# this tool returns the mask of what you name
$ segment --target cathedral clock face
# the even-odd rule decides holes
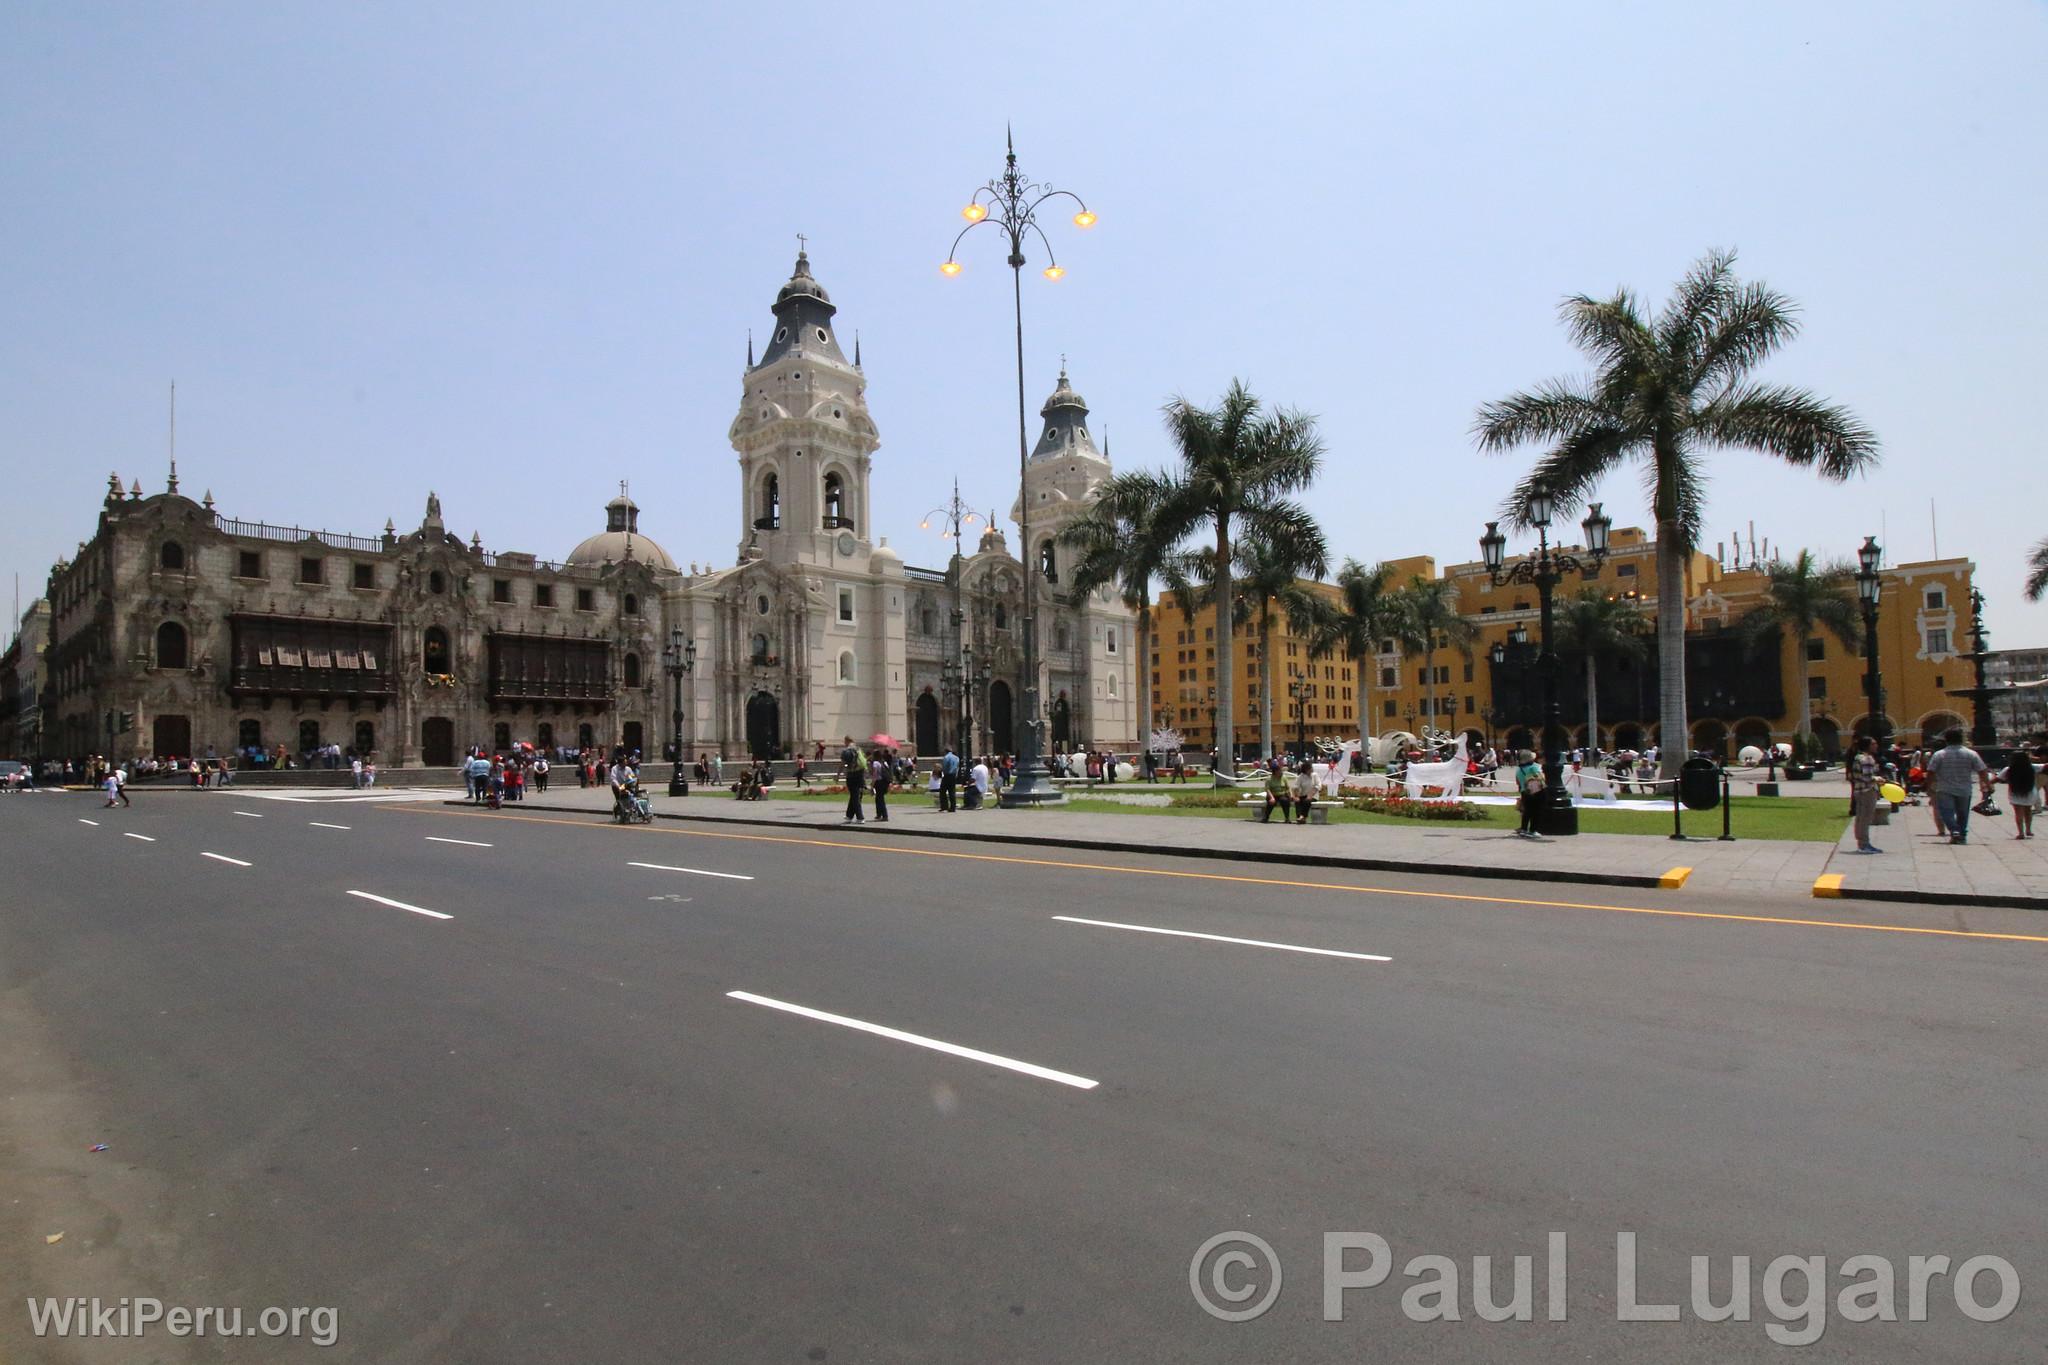
[[[849,557],[854,554],[856,547],[855,536],[849,531],[841,531],[837,539],[837,548],[840,555]]]

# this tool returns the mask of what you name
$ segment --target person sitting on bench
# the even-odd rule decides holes
[[[1283,824],[1287,823],[1292,808],[1290,785],[1283,765],[1276,761],[1269,766],[1264,791],[1264,804],[1260,814],[1260,822],[1270,824],[1270,817],[1276,806],[1280,809]]]

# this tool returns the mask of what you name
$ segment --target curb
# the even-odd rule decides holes
[[[1044,836],[917,830],[871,831],[887,836],[943,839],[1023,846],[1082,849],[1217,861],[1257,862],[1297,866],[1475,878],[1661,889],[1669,886],[1661,875],[1609,874],[1549,869],[1436,863],[1421,865],[1408,861],[1315,854],[1188,847],[1165,847],[1155,844],[1117,840],[1077,840]],[[656,819],[708,824],[845,833],[842,822],[819,823],[685,815],[656,810]],[[605,811],[576,807],[557,807],[521,800],[520,808],[561,813],[605,815]],[[474,804],[465,800],[447,800],[443,805],[462,806]]]
[[[1834,899],[1982,908],[2009,908],[2048,913],[2048,898],[2006,895],[1974,894],[1877,889],[1857,889],[1843,884],[1829,891],[1815,890],[1814,894]]]

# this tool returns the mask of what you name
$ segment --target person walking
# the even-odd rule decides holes
[[[1944,735],[1945,746],[1927,761],[1928,780],[1933,789],[1940,820],[1949,832],[1951,845],[1967,845],[1973,789],[1979,789],[1987,799],[1991,791],[1991,772],[1980,755],[1964,743],[1964,732],[1959,728],[1950,728]]]
[[[849,740],[841,755],[841,770],[848,797],[844,823],[864,823],[863,801],[866,773],[866,765],[859,751]]]
[[[873,790],[876,822],[887,822],[889,818],[886,802],[886,797],[893,783],[894,773],[891,757],[886,751],[877,750],[871,759],[869,773],[870,784]]]
[[[1848,772],[1857,852],[1874,855],[1883,851],[1871,842],[1870,833],[1879,797],[1880,775],[1875,755],[1876,739],[1868,734],[1856,738],[1848,766]]]
[[[940,775],[939,809],[944,813],[957,812],[957,791],[960,763],[958,756],[950,744],[946,748],[941,760]]]
[[[107,798],[104,808],[112,808],[117,805],[130,806],[132,802],[125,791],[120,770],[109,767],[104,782],[104,788]]]
[[[1541,838],[1535,829],[1538,806],[1544,787],[1544,776],[1533,751],[1524,749],[1517,754],[1516,779],[1521,820],[1517,835],[1524,838]]]
[[[2040,775],[2036,773],[2031,755],[2024,749],[2017,749],[2002,776],[2007,786],[2016,828],[2015,838],[2026,839],[2033,837],[2032,828],[2034,812],[2042,803],[2042,787]]]

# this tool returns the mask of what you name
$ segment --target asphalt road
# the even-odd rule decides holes
[[[37,1360],[752,1361],[1739,1360],[1783,1355],[1767,1330],[1821,1333],[1801,1359],[2038,1360],[2048,1335],[2042,1038],[2048,919],[2027,915],[1462,882],[839,835],[607,825],[600,818],[227,794],[148,793],[116,812],[83,795],[0,799],[0,1249],[0,1358]],[[37,1339],[24,1300],[98,1294],[189,1305],[333,1307],[338,1340]],[[2023,1289],[2016,1310],[1988,1324],[1958,1310],[1951,1277],[1931,1276],[1924,1322],[1848,1322],[1839,1299],[1864,1254],[1896,1268],[1896,1314],[1909,1316],[1909,1256],[2002,1256]],[[1232,1231],[1260,1236],[1284,1266],[1284,1286],[1261,1317],[1232,1323],[1203,1311],[1189,1283],[1196,1248]],[[1343,1290],[1326,1321],[1325,1234],[1379,1235],[1392,1253],[1384,1283]],[[1219,1248],[1195,1275],[1224,1310],[1255,1305],[1267,1277]],[[1531,1257],[1531,1321],[1481,1321],[1473,1258],[1492,1257],[1492,1301],[1511,1303],[1515,1256]],[[1678,1321],[1620,1322],[1617,1236],[1635,1234],[1641,1301],[1677,1303]],[[1747,1255],[1748,1321],[1703,1322],[1689,1300],[1696,1255],[1718,1303]],[[1414,1257],[1450,1258],[1458,1320],[1418,1322],[1444,1269]],[[1775,1256],[1827,1257],[1813,1305],[1807,1270],[1766,1278]],[[1973,1300],[1993,1308],[2002,1284],[1986,1271]]]

